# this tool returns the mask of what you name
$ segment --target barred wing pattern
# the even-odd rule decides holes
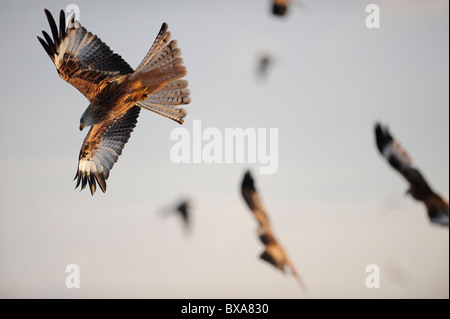
[[[187,113],[184,109],[177,106],[190,103],[190,92],[187,88],[188,81],[180,79],[187,74],[181,56],[181,52],[175,40],[170,41],[171,34],[168,30],[168,25],[164,22],[149,51],[135,72],[119,55],[115,53],[95,35],[88,31],[72,18],[66,28],[66,21],[64,11],[60,10],[59,23],[59,31],[54,19],[49,11],[45,9],[45,13],[51,29],[53,39],[43,30],[44,39],[37,37],[55,65],[60,76],[79,90],[94,105],[111,105],[110,109],[103,107],[96,113],[97,117],[100,113],[106,120],[96,122],[91,128],[85,139],[80,152],[77,172],[75,178],[83,190],[89,183],[92,196],[95,192],[97,183],[104,193],[106,189],[106,181],[110,171],[120,155],[134,128],[141,108],[150,110],[182,124]],[[143,89],[149,91],[147,99],[138,102],[129,108],[120,109],[124,102],[129,101],[127,95],[121,100],[111,92],[103,89],[115,83],[129,83],[125,81],[139,85],[143,85]],[[118,115],[108,117],[108,113]]]
[[[99,124],[92,127],[85,139],[79,155],[79,160],[77,172],[74,179],[77,179],[76,189],[81,184],[81,190],[85,188],[88,183],[91,193],[94,194],[96,190],[96,181],[104,193],[106,190],[106,180],[109,176],[110,171],[120,155],[125,145],[128,141],[132,132],[136,125],[140,110],[139,106],[133,106],[132,108],[111,122]]]
[[[52,31],[53,41],[45,31],[42,31],[45,41],[38,36],[38,39],[55,65],[60,76],[62,78],[79,90],[89,100],[96,96],[103,88],[107,82],[119,76],[132,73],[133,70],[126,61],[123,60],[120,55],[113,53],[108,46],[97,37],[80,25],[79,21],[74,21],[74,16],[70,21],[67,28],[65,26],[65,16],[64,11],[60,10],[59,28],[59,33],[54,19],[49,10],[44,10]]]
[[[150,95],[146,100],[137,102],[137,105],[143,108],[164,116],[177,122],[182,125],[187,114],[186,110],[177,106],[190,103],[190,90],[187,89],[188,83],[186,80],[177,80],[168,83],[165,87],[155,93]]]
[[[186,80],[176,79],[167,83],[163,88],[149,96],[146,100],[137,102],[137,105],[141,107],[166,117],[182,125],[187,114],[185,109],[178,106],[191,103],[189,88],[187,89],[188,83]],[[147,72],[151,72],[158,69],[169,71],[175,67],[182,65],[183,61],[181,57],[181,51],[176,40],[171,40],[171,34],[168,30],[168,25],[164,22],[155,40],[146,56],[137,68],[134,74],[130,76],[131,79],[141,73]]]

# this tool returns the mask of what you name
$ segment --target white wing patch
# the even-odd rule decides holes
[[[80,156],[76,176],[77,181],[76,188],[81,184],[81,189],[83,189],[89,184],[92,195],[96,190],[97,182],[103,192],[106,192],[106,181],[109,177],[109,173],[120,156],[125,145],[129,140],[131,133],[136,125],[138,116],[140,111],[140,107],[134,106],[108,126],[96,133],[91,129],[87,136],[80,152]],[[94,147],[89,146],[95,142]]]
[[[384,147],[383,152],[384,157],[388,160],[392,157],[396,158],[402,166],[403,167],[412,167],[413,163],[410,157],[407,153],[401,146],[399,146],[401,145],[394,140],[392,142],[388,144]]]

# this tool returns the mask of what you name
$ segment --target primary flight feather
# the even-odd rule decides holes
[[[170,41],[171,37],[167,23],[163,24],[151,48],[135,71],[126,62],[95,35],[85,29],[72,17],[67,27],[64,12],[60,10],[59,23],[59,30],[51,13],[45,9],[45,13],[50,26],[52,37],[46,32],[42,31],[44,39],[38,36],[39,41],[55,65],[60,77],[75,87],[91,102],[80,118],[80,130],[87,126],[91,127],[81,147],[76,175],[77,187],[81,184],[81,190],[89,184],[92,196],[95,192],[97,183],[102,191],[106,192],[106,181],[113,166],[116,162],[136,125],[141,108],[150,110],[182,124],[187,111],[179,106],[190,103],[190,93],[187,81],[182,79],[187,73],[180,56],[181,52],[175,40]]]

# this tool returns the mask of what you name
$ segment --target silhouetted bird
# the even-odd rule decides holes
[[[265,79],[267,76],[268,70],[271,64],[273,64],[273,59],[270,55],[266,54],[263,54],[259,59],[258,63],[257,72],[256,74],[259,79]]]
[[[306,286],[283,248],[274,237],[273,233],[270,226],[270,223],[257,191],[254,185],[254,181],[249,171],[247,171],[244,176],[241,186],[242,195],[249,208],[253,213],[260,225],[257,232],[262,243],[266,246],[264,251],[260,256],[261,259],[266,261],[282,271],[285,272],[285,266],[289,267],[292,273],[296,278],[302,288],[306,291]]]
[[[273,1],[272,8],[272,12],[273,14],[279,16],[283,16],[287,14],[288,8],[287,6],[289,1],[291,0],[271,0]]]
[[[189,200],[183,200],[178,204],[174,207],[170,208],[166,208],[161,212],[167,216],[169,214],[178,214],[181,218],[183,225],[183,229],[186,231],[191,231],[191,226],[192,214],[191,212],[192,206]]]
[[[183,223],[186,226],[184,227],[190,228],[190,205],[188,201],[182,201],[178,206],[176,210],[180,215],[182,217]]]
[[[375,127],[376,142],[378,149],[382,155],[386,158],[390,165],[402,174],[410,184],[410,187],[408,191],[415,199],[424,203],[427,209],[430,220],[434,223],[449,226],[449,206],[448,202],[434,192],[424,178],[417,168],[414,167],[411,158],[395,139],[390,134],[388,128],[377,123]]]

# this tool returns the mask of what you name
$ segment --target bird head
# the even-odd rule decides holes
[[[92,115],[91,110],[91,106],[90,104],[83,114],[80,119],[80,125],[79,127],[80,131],[84,129],[84,127],[89,126],[91,126],[97,124],[97,121],[95,121],[93,116]]]

